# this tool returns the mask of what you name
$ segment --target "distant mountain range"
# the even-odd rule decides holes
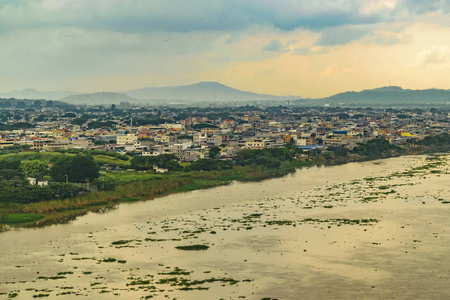
[[[0,98],[5,98],[28,99],[37,99],[54,100],[58,100],[63,98],[66,97],[77,94],[76,92],[66,91],[39,91],[35,89],[26,89],[22,90],[9,92],[6,92],[0,93]]]
[[[189,102],[196,101],[207,102],[230,101],[243,101],[266,100],[289,100],[298,99],[301,97],[295,96],[276,96],[264,94],[259,94],[251,92],[238,90],[216,82],[201,82],[191,85],[167,87],[150,87],[133,90],[123,93],[129,96],[137,99],[158,100],[164,100]]]
[[[333,106],[340,105],[362,105],[366,106],[375,105],[393,105],[397,104],[408,105],[406,104],[417,105],[450,104],[450,90],[436,89],[415,90],[407,89],[403,89],[397,86],[389,86],[379,88],[360,91],[362,92],[347,92],[341,93],[328,97],[317,99],[309,99],[297,102],[298,104],[315,105],[324,105],[328,104]]]
[[[6,93],[0,93],[0,97],[8,98],[13,97],[19,99],[35,99],[60,100],[72,104],[119,104],[122,102],[137,103],[141,104],[150,103],[171,103],[175,102],[180,103],[215,102],[234,102],[264,100],[292,100],[301,98],[297,96],[290,96],[284,97],[241,91],[221,84],[216,82],[201,82],[196,84],[182,86],[164,87],[149,87],[141,89],[132,90],[121,93],[116,93],[104,92],[88,94],[77,94],[73,92],[42,92],[31,89]]]
[[[332,106],[347,105],[359,105],[367,107],[373,105],[419,105],[450,104],[450,90],[436,89],[417,90],[405,89],[395,86],[384,87],[356,92],[352,91],[341,93],[328,97],[317,99],[303,99],[297,96],[287,96],[283,97],[238,90],[216,82],[202,82],[191,85],[166,87],[150,87],[119,93],[104,92],[87,94],[78,94],[69,91],[53,92],[42,92],[30,89],[6,93],[0,93],[0,98],[37,99],[58,100],[71,104],[105,105],[110,104],[118,104],[125,102],[132,104],[163,104],[178,103],[191,104],[203,102],[221,103],[248,103],[252,101],[269,101],[273,102],[291,100],[291,105],[300,105],[319,106],[328,105]]]
[[[62,102],[79,105],[87,104],[90,105],[98,105],[119,104],[125,102],[132,103],[136,103],[138,100],[130,97],[126,95],[118,93],[104,92],[99,93],[83,94],[79,94],[66,97],[61,99]]]

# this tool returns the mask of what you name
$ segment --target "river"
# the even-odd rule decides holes
[[[67,223],[35,228],[16,229],[0,233],[0,298],[30,299],[39,297],[52,299],[285,299],[450,299],[450,243],[449,192],[448,157],[442,157],[434,167],[416,168],[431,162],[424,156],[406,156],[397,158],[327,167],[303,169],[284,177],[249,183],[236,182],[226,186],[171,195],[147,201],[123,204],[102,213],[90,213]],[[184,250],[175,247],[201,245],[208,249]]]

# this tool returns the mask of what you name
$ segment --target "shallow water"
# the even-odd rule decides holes
[[[172,195],[144,202],[121,204],[115,209],[101,214],[91,213],[68,223],[41,228],[12,230],[0,234],[0,294],[0,298],[17,293],[17,299],[28,299],[37,296],[60,299],[90,298],[101,299],[138,299],[146,296],[158,299],[264,299],[446,299],[450,297],[449,279],[450,273],[449,212],[450,204],[441,203],[449,199],[447,159],[432,174],[430,169],[417,171],[411,176],[394,174],[428,163],[422,155],[329,167],[304,169],[288,176],[255,183],[237,183],[210,189]],[[210,249],[202,251],[182,251],[174,247],[195,244],[208,245]]]

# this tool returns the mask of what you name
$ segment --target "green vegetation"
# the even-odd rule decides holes
[[[295,154],[294,152],[287,148],[266,148],[262,149],[252,150],[248,149],[237,152],[236,164],[241,166],[252,165],[264,166],[266,168],[277,168],[281,166],[281,161],[287,161],[292,160]]]
[[[197,244],[197,245],[178,246],[175,247],[176,249],[190,251],[196,251],[205,250],[209,249],[209,246],[205,245],[201,245]]]
[[[7,224],[14,224],[27,223],[34,222],[40,220],[44,218],[44,215],[36,214],[8,214],[2,219],[2,223]]]
[[[395,151],[401,151],[400,147],[390,144],[387,140],[379,139],[373,139],[364,144],[360,144],[352,150],[352,153],[358,154],[362,156],[366,156],[374,159],[378,158],[382,158],[390,154]]]
[[[427,136],[422,140],[418,143],[421,145],[427,146],[431,146],[441,148],[441,147],[448,151],[448,147],[450,144],[450,134],[446,133],[445,133],[441,135],[437,135]]]
[[[133,241],[131,240],[118,240],[120,241],[115,241],[110,244],[114,245],[125,245]]]
[[[36,160],[32,160],[28,161],[22,161],[20,165],[20,170],[28,177],[41,179],[42,178],[46,175],[48,174],[48,165],[49,164],[44,161]]]
[[[50,170],[50,175],[52,179],[58,182],[62,182],[66,181],[73,182],[84,182],[87,180],[92,181],[99,177],[99,168],[94,159],[91,155],[87,155],[77,154],[76,156],[64,157],[56,161]]]
[[[233,162],[231,161],[226,161],[211,159],[199,159],[191,164],[188,169],[195,171],[204,171],[221,170],[232,169],[233,167]]]
[[[131,161],[131,168],[137,170],[152,170],[155,165],[160,168],[167,169],[170,171],[179,171],[184,168],[179,164],[176,156],[172,154],[163,154],[158,156],[140,156],[134,157]]]
[[[284,148],[249,150],[240,150],[234,160],[204,159],[188,164],[180,164],[173,154],[154,157],[132,157],[102,151],[68,150],[53,152],[28,152],[0,154],[0,208],[1,214],[0,223],[6,223],[5,216],[13,214],[30,214],[45,215],[45,221],[69,214],[74,215],[104,206],[111,206],[120,202],[146,200],[165,194],[189,191],[223,185],[235,180],[244,181],[251,181],[282,176],[294,171],[298,168],[324,164],[328,165],[393,156],[403,154],[402,149],[378,138],[365,144],[361,144],[351,150],[341,147],[329,147],[327,152],[311,151],[306,159],[295,159],[296,154],[303,152],[290,143]],[[27,175],[35,175],[39,178],[50,179],[46,174],[49,162],[53,164],[48,174],[57,182],[44,186],[30,185],[25,179]],[[99,165],[107,161],[112,165],[122,165],[139,171],[104,171],[99,174]],[[98,192],[89,192],[83,187],[66,182],[81,182],[85,185],[89,179],[91,187],[97,188]],[[155,174],[153,166],[169,169],[167,174]],[[449,141],[445,136],[431,140],[442,144]],[[391,190],[378,195],[396,192],[388,186],[380,186],[379,190]],[[376,201],[378,197],[365,197],[363,201]],[[429,168],[435,167],[440,161],[431,161]],[[328,204],[323,208],[331,208]]]

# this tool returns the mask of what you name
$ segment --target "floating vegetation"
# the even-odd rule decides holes
[[[66,278],[67,277],[63,276],[57,275],[59,276],[52,276],[48,277],[42,276],[37,277],[37,279],[47,280],[51,280],[66,279]]]
[[[157,274],[162,275],[189,275],[192,273],[185,270],[181,269],[177,267],[175,267],[175,269],[173,271],[169,272],[162,272]]]
[[[202,245],[198,244],[196,245],[178,246],[175,247],[176,249],[190,251],[197,251],[210,249],[208,248],[210,247],[206,245]]]
[[[295,222],[291,220],[274,220],[272,221],[266,221],[266,224],[271,225],[293,225]]]
[[[62,276],[72,274],[74,273],[70,271],[67,272],[61,272],[57,273],[58,276]]]
[[[309,223],[332,223],[338,225],[338,226],[343,225],[372,225],[373,223],[377,223],[380,221],[376,219],[316,219],[308,218],[298,222]]]
[[[134,240],[117,240],[119,241],[115,241],[110,244],[114,245],[125,245],[133,241]]]

